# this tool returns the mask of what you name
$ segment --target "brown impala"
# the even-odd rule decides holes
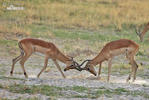
[[[79,64],[73,60],[73,59],[69,57],[64,55],[53,43],[44,41],[42,40],[30,38],[25,38],[27,39],[23,39],[18,43],[19,49],[20,47],[21,54],[17,57],[12,60],[13,63],[12,66],[10,74],[12,75],[13,74],[14,66],[16,63],[16,62],[20,60],[20,63],[24,73],[25,77],[27,78],[28,76],[25,70],[24,65],[24,64],[28,58],[33,54],[31,53],[38,52],[45,55],[45,60],[43,69],[41,70],[37,77],[39,77],[42,72],[46,69],[49,57],[50,58],[54,61],[54,62],[58,69],[61,73],[64,78],[65,78],[65,76],[62,71],[57,61],[58,60],[66,64],[66,67],[70,67],[71,65],[71,68],[79,70],[81,69],[78,66]]]
[[[147,24],[144,28],[142,32],[139,31],[141,30],[137,31],[136,29],[136,32],[139,37],[141,42],[144,40],[144,36],[145,34],[149,29],[149,23],[147,23]]]
[[[107,61],[108,61],[108,77],[107,81],[109,81],[111,70],[112,60],[114,56],[117,56],[121,54],[126,54],[126,58],[130,61],[130,63],[132,66],[132,70],[128,77],[127,82],[131,79],[131,75],[133,72],[133,82],[136,78],[136,73],[138,66],[135,60],[134,61],[134,56],[135,56],[139,49],[139,46],[134,42],[130,40],[126,39],[122,39],[114,41],[113,41],[106,44],[101,51],[96,57],[91,60],[86,60],[79,65],[81,66],[86,62],[87,62],[86,66],[83,68],[80,69],[88,71],[96,76],[96,72],[94,68],[94,66],[98,65],[99,63],[100,67],[99,65],[98,77],[100,77],[101,70],[101,66],[102,62]],[[68,71],[68,68],[67,69]]]

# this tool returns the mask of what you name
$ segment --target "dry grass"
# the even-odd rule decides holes
[[[125,27],[130,27],[137,24],[143,24],[148,22],[149,20],[149,12],[148,14],[149,8],[149,1],[147,0],[95,0],[45,0],[35,0],[29,1],[31,0],[22,1],[14,0],[16,1],[8,0],[2,0],[1,3],[0,14],[2,14],[1,18],[0,19],[8,22],[4,24],[7,24],[11,22],[10,26],[14,27],[16,27],[12,25],[17,22],[19,22],[16,24],[26,25],[38,23],[39,24],[46,24],[51,25],[55,27],[72,28],[77,28],[90,29],[97,30],[101,28],[102,27],[115,27],[115,28],[120,30]],[[12,4],[18,6],[24,6],[26,10],[22,11],[6,11],[5,8]]]
[[[110,41],[122,38],[126,38],[134,40],[138,43],[138,39],[134,33],[134,26],[147,23],[149,20],[149,1],[147,0],[91,0],[35,0],[1,0],[0,3],[0,37],[1,41],[5,40],[7,41],[1,43],[3,46],[4,44],[10,42],[6,40],[18,40],[25,37],[44,38],[48,39],[50,38],[54,38],[69,39],[73,39],[76,41],[77,38],[83,40],[87,40],[94,41],[94,44],[91,44],[94,49],[99,50],[104,44]],[[19,7],[23,6],[26,10],[14,11],[9,11],[5,9],[13,4],[15,6]],[[148,49],[148,44],[146,40],[145,42],[141,44],[140,50]],[[72,45],[66,43],[65,47],[66,51],[71,51]],[[123,30],[121,32],[116,32],[109,29]],[[17,41],[10,41],[15,43]],[[9,46],[11,47],[11,43]],[[140,51],[143,52],[145,51]]]

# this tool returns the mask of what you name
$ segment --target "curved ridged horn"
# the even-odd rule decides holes
[[[85,62],[90,61],[92,60],[90,60],[86,60],[82,62],[79,66],[80,68]]]
[[[80,66],[77,62],[73,60],[74,66],[75,64],[75,69],[78,69],[76,70],[81,71],[81,67]]]

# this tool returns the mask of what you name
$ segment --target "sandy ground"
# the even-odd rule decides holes
[[[103,73],[101,74],[101,78],[100,80],[96,78],[96,77],[85,71],[79,72],[75,70],[71,70],[64,73],[67,77],[68,78],[63,79],[60,73],[56,67],[54,66],[53,62],[49,60],[49,64],[48,67],[45,72],[42,73],[40,77],[41,78],[36,78],[37,74],[39,73],[42,68],[44,59],[41,57],[42,58],[37,58],[39,56],[34,56],[29,59],[29,60],[25,65],[26,70],[29,76],[29,78],[27,79],[25,79],[23,73],[22,75],[22,70],[19,64],[20,63],[17,63],[14,71],[14,75],[10,77],[12,77],[13,78],[20,78],[24,80],[3,79],[0,79],[0,83],[4,85],[20,84],[33,85],[45,85],[62,87],[71,86],[80,86],[89,87],[93,88],[104,87],[107,89],[112,89],[123,88],[132,91],[142,91],[149,95],[149,79],[145,79],[141,77],[137,76],[137,78],[135,82],[133,83],[126,83],[126,78],[127,80],[128,75],[119,76],[112,76],[111,74],[110,83],[106,82],[107,76],[107,75]],[[33,94],[35,95],[28,94],[24,94],[12,93],[6,90],[2,89],[0,89],[0,98],[15,99],[20,98],[24,99],[25,98],[29,98],[36,97],[40,99],[41,100],[48,100],[50,97],[40,94]],[[125,95],[118,96],[120,95],[113,95],[112,97],[108,97],[105,95],[102,96],[97,99],[100,100],[147,100],[146,98],[139,96],[134,97],[134,96],[123,94]],[[1,73],[0,77],[9,77],[9,73],[11,68],[11,59],[9,58],[0,58],[0,62],[1,66],[0,67]],[[89,100],[91,99],[85,98],[56,98],[59,100]],[[66,68],[65,67],[65,65],[61,63],[60,64],[62,69]],[[36,58],[37,59],[35,61],[34,58]],[[51,66],[53,67],[49,67],[49,66]],[[73,91],[69,92],[70,93]]]

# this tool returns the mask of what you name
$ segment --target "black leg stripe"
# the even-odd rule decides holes
[[[26,72],[24,72],[24,75],[26,75]]]
[[[11,74],[14,72],[10,71]]]

